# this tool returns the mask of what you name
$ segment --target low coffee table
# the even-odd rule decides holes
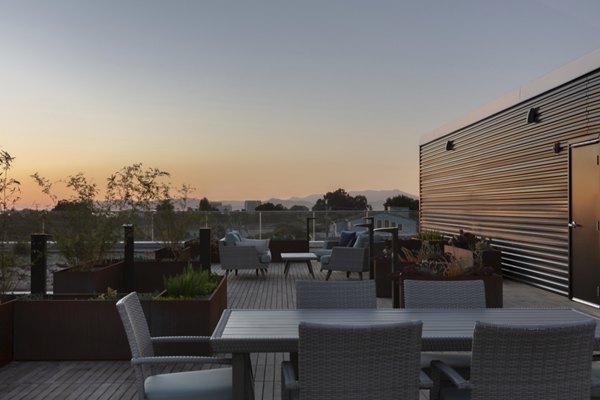
[[[284,272],[284,277],[288,278],[287,277],[291,263],[304,263],[306,264],[310,274],[315,278],[313,270],[311,261],[317,259],[317,255],[313,253],[281,253],[281,260],[285,261]]]

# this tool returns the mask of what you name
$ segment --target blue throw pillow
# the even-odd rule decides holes
[[[344,247],[351,247],[356,237],[356,232],[354,231],[342,231],[340,235],[339,246]]]

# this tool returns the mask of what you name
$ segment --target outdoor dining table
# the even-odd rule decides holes
[[[231,309],[225,310],[211,338],[212,351],[219,353],[231,353],[233,360],[233,398],[237,400],[253,398],[253,383],[247,372],[251,369],[249,354],[265,352],[297,352],[298,342],[298,326],[301,321],[322,323],[364,325],[418,320],[423,321],[422,344],[422,351],[470,351],[474,327],[477,321],[515,325],[558,324],[568,323],[598,318],[578,310],[568,308],[554,309],[549,308],[535,309],[486,308],[486,309],[315,309],[262,310],[248,309],[241,310]],[[595,349],[600,351],[600,324],[596,324]]]

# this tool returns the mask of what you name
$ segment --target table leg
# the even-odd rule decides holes
[[[285,263],[284,268],[284,276],[286,279],[289,271],[290,263],[290,262],[288,259]]]
[[[250,355],[246,353],[232,353],[232,370],[233,400],[254,400],[254,388],[250,357]]]
[[[306,260],[307,265],[309,272],[313,277],[314,279],[315,277],[312,266],[311,260]]]

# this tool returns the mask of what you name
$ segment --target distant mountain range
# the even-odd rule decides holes
[[[391,190],[375,190],[349,191],[348,194],[354,197],[361,194],[367,198],[368,204],[372,206],[373,210],[383,210],[384,206],[383,205],[388,198],[392,198],[400,195],[404,195],[418,200],[418,196],[396,189]],[[285,208],[290,208],[295,205],[305,206],[311,209],[318,199],[322,198],[325,193],[321,194],[313,194],[302,197],[293,197],[286,199],[271,198],[266,200],[261,199],[262,203],[270,202],[274,204],[282,204]],[[244,201],[232,200],[220,200],[208,199],[211,201],[218,201],[223,203],[223,205],[230,204],[233,210],[240,210],[244,208]],[[197,206],[199,200],[188,200],[188,206],[192,207]],[[255,199],[246,199],[249,200],[257,200]]]

